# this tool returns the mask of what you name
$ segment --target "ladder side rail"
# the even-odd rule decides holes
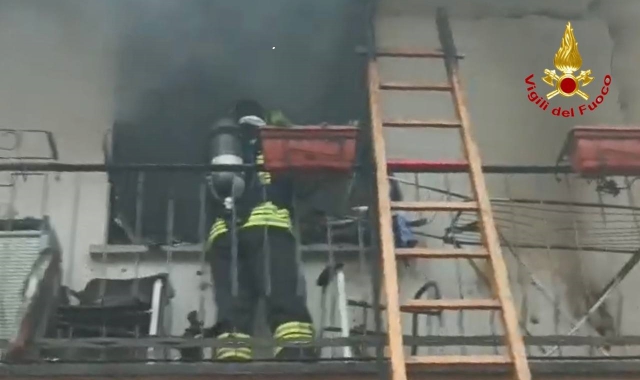
[[[399,290],[392,223],[390,193],[386,160],[386,151],[381,113],[379,101],[380,82],[376,60],[371,59],[368,66],[369,103],[371,119],[373,151],[375,162],[378,220],[378,229],[383,270],[383,283],[386,299],[387,319],[386,317],[388,342],[390,354],[392,380],[407,380],[399,300]]]
[[[363,14],[366,19],[366,53],[367,58],[363,63],[363,69],[368,70],[369,63],[376,60],[375,50],[377,45],[376,40],[376,18],[379,1],[369,1],[363,3]],[[382,334],[383,322],[382,314],[384,309],[381,305],[382,287],[382,255],[380,254],[373,262],[371,281],[373,299],[372,299],[374,315],[375,330],[376,334]],[[378,230],[380,226],[376,223],[372,223],[373,231],[371,238],[371,246],[378,252],[382,252],[381,242],[379,238],[380,235]],[[386,342],[382,342],[376,345],[376,362],[379,368],[384,368],[385,347]],[[375,153],[372,148],[369,164],[376,165],[375,158]],[[371,136],[367,136],[373,146],[373,126],[369,130]],[[379,108],[373,109],[369,103],[369,113],[375,112],[379,112]],[[369,85],[369,76],[367,73],[363,86]],[[377,203],[372,209],[374,210],[374,215],[379,215]],[[374,168],[369,168],[373,174],[377,182],[377,175]],[[374,187],[371,194],[377,197],[377,193],[378,189]],[[378,99],[378,92],[375,92],[376,99]],[[379,91],[379,86],[374,90]],[[371,88],[369,88],[369,94],[371,94]],[[370,123],[373,125],[373,118]],[[377,100],[375,104],[379,104]]]
[[[465,155],[469,165],[473,191],[479,207],[479,215],[483,231],[482,238],[491,258],[494,285],[497,296],[502,304],[502,316],[505,327],[508,346],[515,368],[516,375],[519,380],[531,380],[531,375],[526,355],[526,351],[523,339],[520,333],[518,319],[514,304],[514,300],[510,288],[506,264],[503,257],[483,173],[479,150],[471,135],[470,118],[467,108],[465,95],[460,82],[457,55],[447,14],[445,8],[438,8],[436,20],[441,45],[445,55],[445,66],[452,88],[452,94],[456,112],[462,124],[461,133],[465,149]]]

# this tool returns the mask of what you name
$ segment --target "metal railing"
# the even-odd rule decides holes
[[[204,348],[203,359],[211,358],[211,349],[235,343],[218,341],[206,331],[213,323],[213,287],[205,245],[211,221],[207,212],[207,182],[205,173],[230,168],[204,165],[139,165],[121,166],[38,164],[21,162],[13,176],[28,178],[35,172],[42,177],[43,199],[50,199],[36,210],[27,211],[29,217],[51,216],[53,227],[61,237],[66,286],[58,308],[57,316],[47,334],[36,338],[29,356],[22,356],[20,360],[97,360],[122,361],[181,360],[195,349]],[[347,214],[334,214],[315,206],[300,212],[297,207],[302,201],[297,196],[293,212],[297,262],[310,261],[313,268],[326,268],[323,280],[311,278],[317,271],[306,272],[307,282],[300,289],[317,284],[317,289],[309,299],[319,340],[310,345],[316,347],[343,347],[339,350],[324,350],[323,357],[351,356],[348,323],[343,263],[354,263],[359,273],[371,273],[372,235],[367,205],[346,209]],[[272,359],[272,348],[292,346],[270,339],[257,337],[236,342],[241,345],[250,344],[256,348],[256,359]],[[117,306],[106,306],[110,297],[127,298],[110,292],[119,282],[131,295],[127,310],[111,310]],[[177,232],[176,225],[196,226],[197,233],[184,239]],[[13,199],[20,220],[32,203]],[[163,234],[154,234],[159,228],[145,229],[146,220],[162,226]],[[18,190],[22,186],[39,187],[30,179],[17,181]],[[383,339],[378,326],[377,339],[364,339],[369,344],[380,345]],[[373,305],[371,284],[365,290],[367,302]],[[102,236],[106,229],[106,237],[87,243],[86,236]],[[87,224],[83,221],[100,214],[99,223]],[[316,308],[316,293],[322,293],[322,305]],[[330,202],[348,204],[347,199],[332,198]],[[243,166],[235,169],[253,171],[257,167]],[[265,277],[264,289],[269,289],[270,275]],[[238,271],[236,260],[230,269],[231,274]],[[331,325],[339,326],[340,333],[333,333]],[[272,347],[261,356],[259,348]],[[166,183],[160,191],[151,186]],[[269,255],[278,254],[267,251],[265,261],[270,262]],[[115,321],[127,317],[132,323]],[[63,201],[50,193],[69,198]],[[55,223],[63,218],[68,224]],[[190,325],[184,326],[189,313]],[[336,344],[331,336],[340,337]],[[378,281],[378,276],[371,276],[372,281]],[[13,168],[14,163],[4,164]]]
[[[71,298],[92,295],[99,300],[105,293],[109,280],[132,280],[129,290],[133,293],[149,288],[148,309],[135,309],[141,322],[121,331],[112,330],[105,315],[92,316],[105,324],[95,331],[63,320],[78,311],[71,305],[59,305],[57,326],[30,343],[31,353],[22,360],[75,361],[136,361],[181,360],[183,352],[203,348],[202,360],[210,360],[212,349],[225,345],[253,345],[257,360],[270,360],[273,346],[287,346],[263,331],[253,338],[229,343],[201,334],[183,337],[189,311],[196,311],[195,328],[209,327],[214,323],[212,284],[203,244],[209,228],[205,204],[207,187],[204,172],[229,168],[204,165],[79,165],[12,163],[0,165],[0,170],[10,170],[16,185],[15,198],[5,195],[18,213],[3,222],[5,229],[11,229],[11,220],[48,215],[61,243],[66,285]],[[633,357],[640,345],[640,332],[634,331],[633,280],[639,277],[632,272],[640,237],[633,179],[617,178],[589,182],[553,167],[485,167],[496,219],[509,267],[526,344],[532,357]],[[341,199],[343,213],[294,212],[299,259],[305,266],[307,294],[318,336],[311,346],[322,348],[323,359],[381,360],[386,339],[380,311],[384,311],[384,302],[379,301],[378,253],[372,219],[375,213],[367,207],[372,197],[369,179],[357,169],[355,179],[344,180],[345,195],[351,189],[352,200]],[[420,315],[407,314],[405,345],[414,353],[500,352],[502,333],[497,316],[489,312],[462,311]],[[488,292],[484,262],[460,260],[447,264],[398,261],[403,299],[415,297],[465,298]],[[479,245],[475,216],[461,212],[445,218],[425,213],[407,216],[420,246],[434,247],[440,245],[465,247]],[[398,182],[406,199],[468,200],[469,186],[461,173],[396,173],[393,178]],[[128,185],[133,200],[123,212],[108,206],[109,188]],[[165,185],[151,203],[144,192],[151,175],[165,178]],[[197,239],[182,238],[176,226],[187,217]],[[163,234],[156,236],[145,230],[145,220],[155,220]],[[332,295],[332,287],[343,287],[343,294],[319,308],[321,301]],[[331,268],[333,282],[314,281],[324,268]],[[122,240],[114,239],[115,230],[120,230]],[[0,349],[9,347],[7,340],[0,342]],[[194,181],[186,185],[181,176]],[[361,189],[365,196],[352,196]]]

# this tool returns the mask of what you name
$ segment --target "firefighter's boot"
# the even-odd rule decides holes
[[[250,335],[239,333],[225,333],[218,336],[217,338],[222,341],[231,341],[236,342],[227,347],[216,347],[214,359],[220,361],[248,361],[252,359],[252,351],[251,347],[238,345],[237,340],[250,339]]]
[[[291,346],[283,347],[276,347],[274,355],[276,359],[285,360],[316,360],[318,356],[317,350],[313,347],[307,345],[313,341],[314,335],[313,327],[310,323],[300,322],[289,322],[281,325],[277,328],[274,334],[274,338],[276,341],[289,344],[299,345],[302,347],[295,347]]]

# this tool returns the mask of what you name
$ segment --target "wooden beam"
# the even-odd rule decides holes
[[[401,318],[399,304],[399,293],[391,211],[390,190],[388,179],[386,152],[381,111],[379,101],[380,82],[376,61],[371,60],[368,67],[369,103],[371,116],[373,152],[375,161],[375,165],[377,193],[378,225],[383,271],[383,284],[386,297],[387,313],[387,332],[391,366],[391,379],[396,380],[407,380],[402,333]]]
[[[456,129],[461,127],[460,123],[459,121],[445,120],[424,120],[402,119],[393,119],[389,120],[385,120],[382,124],[386,127],[397,128],[427,128],[450,129]]]
[[[478,204],[475,202],[461,202],[441,201],[417,202],[391,202],[391,210],[412,211],[416,212],[419,211],[447,211],[451,212],[464,211],[478,211]]]
[[[451,91],[451,86],[448,84],[430,84],[426,83],[422,84],[411,83],[393,82],[380,83],[379,87],[381,90],[398,91],[433,91],[440,92]]]
[[[425,366],[423,367],[444,366],[455,366],[456,368],[460,366],[475,366],[482,365],[483,367],[487,365],[507,365],[512,363],[510,357],[497,355],[432,355],[434,356],[414,357],[409,358],[408,363],[414,367]]]
[[[397,259],[460,259],[486,259],[490,257],[486,250],[482,249],[471,250],[467,249],[445,248],[399,248],[395,250]]]
[[[376,52],[377,57],[402,58],[443,58],[445,57],[443,52],[439,50],[428,50],[420,48],[379,48]],[[465,57],[462,55],[458,55],[457,59],[462,59]]]
[[[401,311],[405,312],[418,313],[430,311],[443,310],[498,310],[502,307],[498,300],[490,299],[428,299],[424,300],[418,299],[409,301],[405,304],[401,305]]]

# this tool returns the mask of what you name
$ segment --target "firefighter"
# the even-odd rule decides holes
[[[220,202],[214,209],[215,218],[211,227],[207,243],[207,255],[210,261],[214,282],[215,300],[218,311],[214,334],[219,340],[251,338],[255,313],[259,298],[264,297],[266,301],[267,320],[275,340],[288,343],[308,343],[314,338],[314,332],[311,317],[306,305],[305,292],[298,291],[298,286],[304,287],[303,279],[295,257],[296,244],[292,231],[292,183],[290,179],[277,177],[265,172],[246,174],[244,192],[236,202],[236,214],[237,273],[236,277],[237,293],[233,294],[232,252],[231,223],[228,218],[222,217]],[[263,160],[258,133],[259,124],[287,126],[291,124],[281,112],[267,112],[255,101],[237,101],[233,111],[233,117],[242,127],[243,162],[262,164]],[[252,359],[252,348],[236,346],[215,349],[215,358],[219,360],[243,361]],[[275,347],[274,356],[280,359],[312,359],[317,353],[309,347]]]

